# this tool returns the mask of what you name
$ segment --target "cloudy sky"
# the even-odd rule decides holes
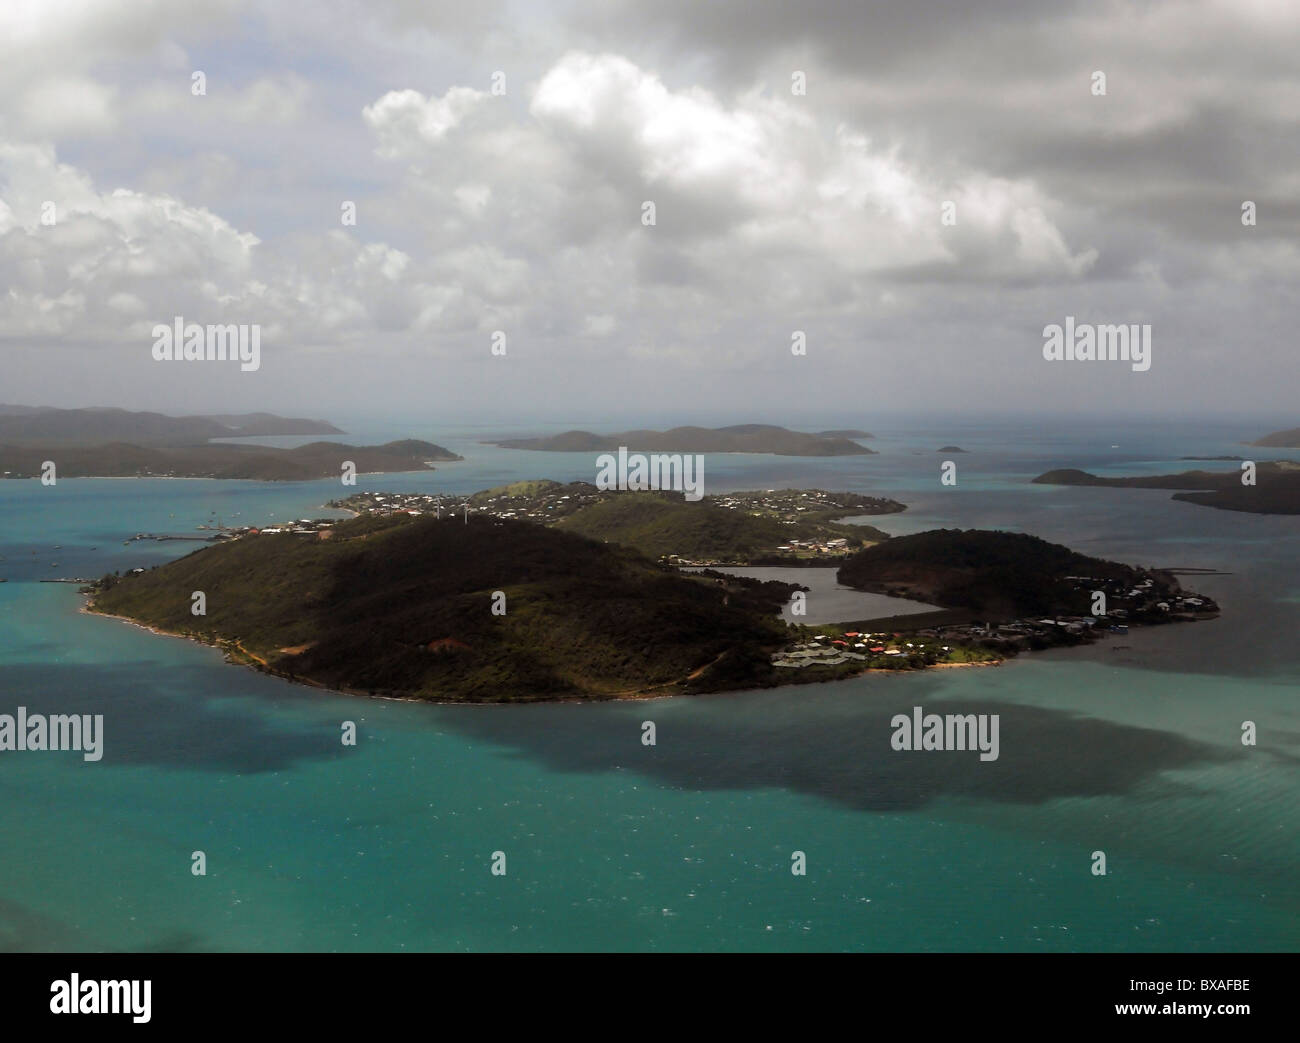
[[[1296,402],[1296,288],[1300,283],[1300,5],[1288,0],[1087,1],[601,0],[592,3],[475,1],[17,0],[0,6],[0,402],[190,410],[270,409],[299,415],[432,413],[494,423],[523,417],[790,421],[827,412],[930,411],[1109,414],[1288,413]],[[1070,315],[1079,322],[1152,324],[1152,368],[1043,360],[1043,328]],[[151,327],[180,315],[190,322],[260,324],[263,366],[153,361]],[[805,332],[807,355],[791,354],[793,331]],[[505,356],[490,353],[496,330],[506,332]]]

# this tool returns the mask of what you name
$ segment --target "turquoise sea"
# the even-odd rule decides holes
[[[1129,475],[1235,464],[1181,462],[1182,455],[1300,456],[1242,447],[1268,425],[1109,425],[1076,431],[1050,425],[873,426],[880,455],[820,460],[708,455],[705,491],[810,486],[895,496],[910,510],[870,521],[895,535],[940,526],[1009,528],[1135,564],[1224,570],[1183,581],[1220,601],[1220,620],[1139,631],[1085,648],[1024,656],[1000,668],[943,670],[773,690],[620,704],[453,707],[358,699],[302,688],[224,663],[217,651],[82,613],[76,587],[37,581],[155,564],[194,550],[194,543],[122,542],[137,532],[190,532],[214,519],[256,523],[323,515],[320,504],[346,491],[336,482],[278,484],[169,480],[0,481],[0,694],[0,712],[103,713],[106,751],[98,764],[73,753],[0,753],[0,949],[74,951],[775,950],[1255,951],[1297,949],[1300,920],[1300,519],[1228,513],[1171,501],[1167,492],[1036,487],[1028,479],[1053,466]],[[509,451],[478,444],[488,428],[343,422],[353,441],[427,437],[467,456],[432,473],[360,477],[358,489],[469,491],[522,478],[593,479],[593,456]],[[963,753],[900,753],[890,749],[890,717],[918,705],[940,712],[999,713],[1002,756],[994,763]],[[958,461],[958,486],[940,487],[939,462]],[[358,722],[358,746],[340,745],[341,722]],[[1256,722],[1258,746],[1240,744],[1245,720]],[[206,853],[207,876],[190,874],[192,852]],[[1092,852],[1105,851],[1108,875],[1092,875]],[[657,746],[640,744],[645,720],[656,722]],[[806,855],[807,876],[790,873],[794,851]],[[506,875],[490,873],[494,851],[506,853]],[[951,442],[970,452],[948,458],[934,450]]]

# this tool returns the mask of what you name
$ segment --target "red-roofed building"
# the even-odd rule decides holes
[[[428,651],[435,652],[450,652],[460,650],[470,650],[470,645],[451,637],[447,637],[430,641],[426,647]]]

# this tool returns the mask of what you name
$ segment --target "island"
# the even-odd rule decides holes
[[[483,443],[505,448],[557,452],[616,452],[621,447],[644,452],[743,453],[817,457],[852,455],[874,455],[874,451],[855,442],[851,438],[798,432],[774,425],[749,424],[717,428],[682,426],[665,431],[637,430],[605,435],[579,430],[544,437],[503,439]]]
[[[115,408],[61,409],[0,404],[0,444],[54,444],[63,443],[83,445],[124,442],[140,445],[199,445],[214,439],[255,436],[343,434],[340,429],[324,421],[281,417],[267,413],[175,417],[153,412],[136,412]]]
[[[562,526],[479,513],[414,514],[397,510],[340,521],[241,534],[164,565],[110,575],[84,588],[88,610],[220,647],[229,660],[296,681],[354,694],[451,702],[523,702],[543,700],[639,698],[815,682],[880,670],[995,664],[1021,650],[1084,642],[1140,624],[1194,620],[1218,614],[1213,600],[1183,591],[1171,574],[1097,560],[1019,533],[943,530],[884,540],[848,556],[838,575],[849,586],[930,600],[942,612],[829,626],[786,624],[778,613],[801,588],[797,584],[736,577],[714,569],[687,573],[632,546],[585,537]],[[205,614],[192,615],[196,591],[203,592]],[[1099,615],[1095,590],[1107,598]]]
[[[905,505],[891,499],[813,489],[787,489],[719,494],[688,502],[680,492],[601,491],[592,483],[533,480],[510,484],[465,496],[418,493],[363,492],[329,502],[329,506],[365,515],[412,514],[486,515],[507,520],[529,520],[601,541],[626,545],[670,564],[697,566],[834,565],[864,545],[888,539],[888,534],[869,525],[841,523],[842,518],[889,514],[905,510]]]
[[[113,477],[243,479],[269,481],[297,481],[340,477],[345,460],[354,463],[356,473],[408,472],[434,469],[433,462],[461,460],[461,456],[433,443],[410,439],[370,447],[331,442],[315,442],[292,449],[247,445],[216,445],[169,447],[113,443],[91,446],[65,445],[0,445],[0,478],[30,478],[42,476],[44,461],[55,462],[58,477]]]
[[[942,446],[936,451],[940,453],[966,453],[969,452],[960,447],[954,445]]]
[[[1047,472],[1033,479],[1034,484],[1046,484],[1094,487],[1189,490],[1175,493],[1172,499],[1220,509],[1250,513],[1289,515],[1300,514],[1300,463],[1292,461],[1265,461],[1256,464],[1256,485],[1243,485],[1241,469],[1225,472],[1194,470],[1176,474],[1151,476],[1102,477],[1077,469],[1060,469]]]
[[[43,476],[46,460],[55,463],[56,477],[205,478],[292,481],[340,477],[345,461],[351,461],[357,473],[404,472],[433,469],[434,462],[462,460],[460,456],[432,442],[408,438],[370,447],[321,440],[291,449],[227,442],[223,440],[251,437],[343,433],[327,422],[262,413],[183,416],[105,408],[69,409],[0,405],[0,478],[29,478]]]
[[[858,429],[838,429],[834,430],[822,431],[816,433],[818,437],[826,438],[839,439],[845,438],[854,440],[874,438],[874,435],[869,432]]]

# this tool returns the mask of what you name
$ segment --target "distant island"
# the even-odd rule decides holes
[[[531,480],[463,496],[426,493],[359,493],[329,502],[329,506],[375,517],[397,513],[469,516],[483,514],[506,520],[528,520],[605,542],[622,544],[674,565],[834,565],[861,546],[890,538],[870,525],[839,523],[844,517],[889,514],[905,510],[905,505],[893,500],[850,493],[797,489],[729,493],[688,502],[680,493],[601,491],[592,483]]]
[[[938,448],[937,452],[944,453],[967,453],[967,451],[957,446],[949,445]]]
[[[1264,436],[1249,444],[1259,447],[1290,448],[1300,448],[1300,428],[1293,428],[1272,433]]]
[[[115,443],[93,446],[0,444],[0,478],[39,478],[45,460],[56,463],[58,477],[99,477],[243,479],[269,481],[300,481],[341,476],[343,461],[352,461],[358,473],[398,472],[432,470],[434,461],[454,461],[462,458],[439,445],[417,440],[401,440],[377,446],[358,446],[329,442],[315,442],[292,449],[245,445],[213,445],[172,448]]]
[[[122,442],[140,445],[192,446],[204,444],[214,439],[253,436],[341,434],[340,428],[323,421],[281,417],[267,413],[177,417],[151,412],[136,412],[113,408],[61,409],[0,404],[0,444],[50,444],[65,443],[85,445]]]
[[[1033,537],[997,532],[943,530],[887,540],[849,556],[838,575],[849,586],[926,599],[951,608],[912,619],[895,617],[853,627],[786,624],[778,614],[798,585],[734,577],[713,569],[687,574],[634,548],[566,532],[564,527],[477,513],[419,515],[399,511],[243,534],[162,566],[106,576],[87,588],[87,609],[221,647],[231,660],[293,680],[355,694],[440,701],[519,702],[553,699],[612,699],[761,687],[826,680],[872,671],[996,663],[1022,649],[1083,642],[1136,623],[1200,619],[1218,612],[1212,601],[1183,592],[1171,575],[1090,558]],[[191,594],[202,590],[207,614],[193,616]],[[1105,615],[1093,615],[1093,590],[1106,593]],[[650,498],[646,493],[620,493],[621,499]],[[567,515],[578,519],[591,504]]]
[[[485,442],[504,448],[558,452],[615,452],[622,446],[634,451],[746,453],[817,457],[852,455],[872,455],[874,451],[857,443],[850,438],[837,435],[802,433],[771,425],[750,424],[710,429],[690,426],[678,427],[666,431],[636,430],[606,435],[579,430],[543,437],[507,439]]]
[[[874,434],[858,429],[839,429],[835,430],[823,431],[816,433],[818,437],[839,439],[844,438],[856,440],[874,438]]]
[[[160,477],[297,481],[341,476],[343,461],[352,461],[358,473],[398,472],[433,469],[433,462],[461,460],[461,456],[433,443],[409,438],[371,447],[319,441],[291,449],[214,441],[238,437],[341,433],[337,427],[322,421],[281,417],[267,413],[174,417],[157,413],[98,408],[65,410],[0,404],[0,478],[28,478],[41,476],[45,460],[55,463],[57,477]]]
[[[1033,479],[1036,484],[1123,488],[1191,490],[1175,493],[1173,499],[1210,507],[1247,513],[1292,515],[1300,513],[1300,463],[1290,461],[1264,462],[1257,463],[1255,486],[1242,485],[1242,471],[1218,472],[1195,470],[1170,475],[1115,477],[1102,477],[1077,469],[1060,469],[1047,472]]]

